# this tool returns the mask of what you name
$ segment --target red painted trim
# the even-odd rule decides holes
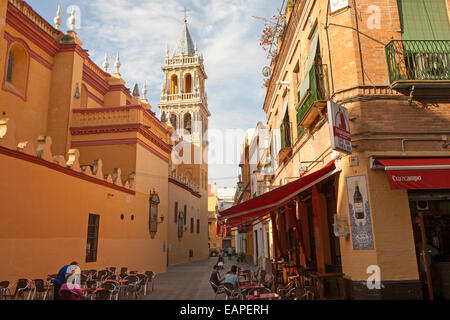
[[[172,147],[167,144],[152,132],[144,126],[140,124],[122,124],[120,125],[91,126],[87,127],[73,127],[70,129],[73,136],[81,135],[98,134],[112,133],[129,132],[137,132],[141,134],[168,154],[172,153]]]
[[[86,59],[90,57],[89,56],[88,53],[77,44],[65,44],[60,46],[59,52],[75,52],[79,54],[82,57]]]
[[[104,105],[104,101],[102,100],[86,88],[86,90],[88,98],[90,98],[95,101],[102,106]]]
[[[15,6],[8,2],[6,18],[6,23],[10,25],[20,33],[25,36],[46,52],[51,56],[55,56],[59,49],[59,45],[57,41],[40,27],[35,23],[27,17],[18,9]],[[32,11],[36,16],[40,17],[32,8],[24,3],[27,7],[27,11]],[[57,33],[57,31],[41,17],[43,22],[45,23]],[[58,34],[62,35],[62,31]]]
[[[49,168],[50,169],[55,170],[64,174],[71,176],[106,187],[122,192],[133,195],[137,194],[136,192],[117,185],[112,184],[106,181],[104,181],[95,177],[88,176],[83,173],[74,171],[68,168],[63,167],[55,163],[49,162],[39,158],[2,147],[0,145],[0,154],[15,158]]]
[[[51,70],[53,69],[53,64],[49,62],[44,58],[30,48],[28,46],[30,53],[31,57],[48,69]],[[5,31],[4,33],[4,37],[7,42],[10,43],[17,41],[18,42],[22,42],[26,44],[26,42],[20,38],[15,37],[7,32]]]
[[[200,194],[196,192],[192,189],[176,180],[170,177],[168,179],[169,183],[172,183],[188,191],[193,195],[198,198],[201,198],[201,196]]]
[[[102,140],[82,141],[72,141],[71,146],[71,148],[74,148],[84,146],[95,146],[110,145],[131,144],[136,144],[138,139],[136,138],[128,138],[126,139],[116,139]]]
[[[124,86],[126,85],[113,85],[109,87],[109,91],[120,91],[122,92],[130,98],[132,97],[129,89]]]
[[[139,139],[137,139],[137,143],[156,156],[167,163],[170,163],[169,158],[164,157],[163,155],[153,148],[141,140]]]
[[[125,139],[114,139],[102,140],[80,141],[72,141],[71,146],[73,148],[83,146],[97,146],[110,145],[131,144],[139,144],[147,150],[167,163],[169,163],[169,158],[164,156],[156,150],[141,140],[137,138],[129,138]]]
[[[109,86],[107,82],[91,69],[86,65],[83,65],[83,72],[82,79],[93,88],[101,94],[104,95],[108,92],[110,87]]]
[[[15,37],[10,38],[4,37],[7,41],[7,48],[5,62],[4,78],[3,79],[2,88],[3,90],[11,93],[17,96],[26,102],[27,100],[28,87],[29,79],[30,68],[31,58],[31,50],[28,45],[25,41],[19,38],[15,38]],[[17,42],[21,44],[25,49],[27,53],[28,62],[27,63],[27,69],[25,89],[24,95],[19,94],[15,91],[12,90],[7,87],[6,83],[8,64],[9,58],[9,54],[11,47],[15,42]]]

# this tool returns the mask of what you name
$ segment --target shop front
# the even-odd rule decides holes
[[[420,280],[423,285],[423,298],[428,299],[450,299],[450,158],[439,157],[431,158],[400,158],[374,157],[370,159],[372,170],[385,170],[391,190],[403,190],[407,192],[411,218],[417,264]]]
[[[337,182],[341,171],[338,162],[332,161],[319,170],[256,198],[250,200],[221,212],[219,220],[229,228],[239,228],[243,225],[257,225],[263,222],[271,222],[273,245],[272,269],[275,288],[290,283],[301,289],[298,294],[322,298],[345,298],[339,240],[333,232],[333,227],[337,210]]]

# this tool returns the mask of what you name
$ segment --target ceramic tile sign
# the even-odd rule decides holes
[[[366,179],[365,175],[347,177],[347,190],[349,205],[349,211],[351,231],[353,247],[354,250],[374,250],[372,225],[369,202]]]
[[[330,0],[330,13],[333,13],[341,9],[345,8],[349,6],[348,4],[348,0]]]

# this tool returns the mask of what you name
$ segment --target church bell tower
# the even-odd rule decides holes
[[[161,92],[161,100],[158,108],[160,109],[161,121],[166,123],[172,126],[183,140],[191,144],[192,152],[192,159],[186,163],[183,163],[177,166],[178,173],[190,179],[199,186],[201,190],[207,191],[208,181],[208,167],[207,160],[202,156],[207,152],[203,152],[207,145],[205,141],[205,134],[208,128],[208,119],[211,115],[208,109],[207,96],[205,86],[205,82],[207,78],[203,62],[203,57],[199,52],[197,46],[192,39],[188,28],[186,15],[185,14],[184,24],[175,49],[171,56],[168,48],[166,49],[165,62],[162,68],[164,75],[164,80]],[[194,154],[201,155],[201,161],[194,159]]]

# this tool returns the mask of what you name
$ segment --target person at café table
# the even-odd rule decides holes
[[[210,277],[210,281],[216,285],[217,286],[221,285],[221,284],[224,279],[221,279],[219,272],[219,266],[214,264],[213,271]],[[217,290],[216,288],[212,288],[214,289],[214,292],[218,291]]]
[[[84,296],[83,292],[78,284],[76,284],[76,279],[75,275],[73,275],[68,278],[68,282],[62,285],[60,291],[64,290],[71,291],[72,293],[72,300],[88,300],[88,298]]]
[[[67,282],[68,277],[69,277],[75,274],[78,263],[74,261],[70,265],[66,265],[61,268],[58,273],[56,277],[53,281],[54,289],[54,300],[61,300],[59,293],[61,286]]]
[[[233,265],[231,268],[230,272],[228,272],[225,278],[224,282],[227,283],[231,283],[236,290],[238,288],[239,280],[238,276],[237,275],[237,266]]]

